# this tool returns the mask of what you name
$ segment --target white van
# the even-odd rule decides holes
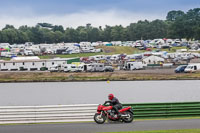
[[[200,63],[196,64],[190,64],[185,68],[184,72],[188,73],[189,72],[195,72],[200,70]]]
[[[77,72],[78,71],[78,67],[74,64],[66,64],[64,67],[64,72]]]

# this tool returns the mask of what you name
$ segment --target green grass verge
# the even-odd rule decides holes
[[[97,48],[102,48],[104,52],[98,53],[82,53],[76,54],[60,55],[50,55],[38,56],[42,59],[48,59],[58,57],[63,58],[67,58],[82,57],[86,57],[98,55],[107,55],[120,54],[124,54],[124,53],[128,54],[141,53],[142,51],[136,49],[131,47],[127,47],[115,46],[102,46]]]
[[[200,133],[200,129],[182,129],[180,130],[161,130],[147,131],[135,131],[121,132],[108,132],[111,133]]]

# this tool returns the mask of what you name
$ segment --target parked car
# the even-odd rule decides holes
[[[146,48],[144,47],[138,47],[139,50],[146,50]]]
[[[187,66],[188,65],[182,65],[178,66],[175,70],[174,69],[175,73],[180,73],[184,72],[184,71]]]
[[[146,51],[152,51],[152,49],[150,48],[146,48]]]
[[[112,66],[105,66],[104,71],[107,72],[113,72],[114,70]]]

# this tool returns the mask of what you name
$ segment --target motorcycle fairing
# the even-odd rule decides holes
[[[118,111],[121,113],[128,110],[132,109],[130,106],[125,108],[124,108]]]

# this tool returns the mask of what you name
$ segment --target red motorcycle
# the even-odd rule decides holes
[[[100,104],[97,109],[97,113],[95,113],[94,117],[94,121],[98,124],[103,124],[106,120],[107,119],[111,121],[118,121],[127,123],[131,123],[132,122],[134,118],[133,114],[133,110],[130,106],[125,108],[120,109],[119,112],[121,113],[121,117],[120,115],[119,117],[115,110],[113,110],[113,106],[105,106]]]

